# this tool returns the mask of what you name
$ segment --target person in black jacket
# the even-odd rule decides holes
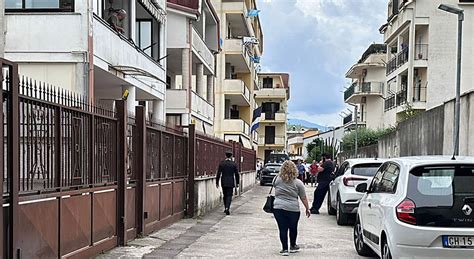
[[[233,153],[227,150],[226,154],[226,159],[220,163],[218,168],[216,180],[216,185],[219,189],[219,182],[221,182],[223,193],[224,204],[225,210],[226,215],[230,215],[230,208],[232,200],[233,193],[233,189],[239,186],[240,178],[237,165],[232,159]]]

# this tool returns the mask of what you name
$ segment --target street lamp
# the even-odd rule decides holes
[[[462,54],[461,56],[462,50],[462,35],[464,16],[464,10],[457,7],[452,6],[444,4],[441,4],[438,9],[454,14],[458,15],[458,33],[457,56],[457,69],[456,90],[455,113],[454,129],[453,136],[453,142],[454,156],[459,156],[459,147],[460,115],[460,100],[461,78],[461,66]]]

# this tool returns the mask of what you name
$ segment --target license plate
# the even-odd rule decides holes
[[[270,173],[271,176],[275,176],[279,173]]]
[[[449,248],[474,248],[474,236],[443,236],[443,246]]]

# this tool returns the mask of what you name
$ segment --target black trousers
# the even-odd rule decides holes
[[[314,192],[314,196],[311,210],[314,211],[319,211],[325,198],[327,191],[328,193],[330,181],[322,181],[318,183],[317,187]]]
[[[231,204],[233,195],[233,187],[223,187],[223,196],[224,206],[226,210],[230,209]]]
[[[277,222],[279,230],[279,235],[283,250],[288,250],[288,233],[289,231],[290,242],[290,246],[295,246],[297,237],[297,229],[300,216],[300,212],[296,212],[279,209],[274,209],[274,216]]]

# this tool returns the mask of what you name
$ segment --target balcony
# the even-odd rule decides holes
[[[388,75],[392,73],[403,65],[408,62],[409,56],[409,48],[407,47],[400,52],[395,55],[395,57],[394,57],[388,61],[386,69],[386,75]]]
[[[260,90],[256,91],[255,95],[256,93],[255,99],[286,99],[287,97],[287,89],[283,88],[260,88]]]
[[[429,54],[428,50],[429,48],[429,44],[415,44],[415,60],[428,60],[428,56]]]
[[[262,113],[262,115],[260,118],[260,123],[286,123],[286,117],[287,119],[286,113],[282,112],[278,112],[274,113]]]
[[[269,136],[259,136],[258,141],[258,145],[261,146],[283,147],[285,146],[285,137],[283,136],[273,136],[275,137]]]
[[[405,29],[408,24],[412,21],[413,17],[413,9],[407,8],[403,8],[399,10],[398,14],[392,16],[389,23],[388,23],[384,32],[384,42],[388,43],[392,41],[403,29]]]
[[[188,91],[185,89],[167,89],[166,92],[166,109],[167,113],[178,114],[184,114],[188,113],[187,105],[188,95]],[[212,125],[214,117],[214,107],[203,98],[193,91],[191,95],[191,111],[193,116]]]
[[[384,111],[388,111],[396,107],[395,102],[395,95],[393,95],[385,99],[384,106]]]
[[[215,60],[214,56],[211,51],[203,40],[201,36],[196,30],[197,29],[193,28],[192,33],[192,43],[193,51],[195,54],[213,75],[214,73],[215,64]]]
[[[363,98],[361,97],[374,96],[382,96],[383,90],[385,84],[382,82],[365,82],[361,84],[363,85],[356,85],[354,84],[350,87],[344,92],[345,102],[348,103],[358,104],[363,102]]]
[[[292,145],[303,144],[304,142],[304,141],[303,137],[292,137],[294,138],[289,138],[288,141],[288,145]]]
[[[350,114],[343,118],[343,125],[345,125],[351,122],[352,122],[352,118],[353,118],[352,114]]]
[[[94,16],[93,28],[94,32],[93,45],[94,43],[94,55],[96,57],[94,64],[106,71],[110,71],[110,68],[114,68],[118,71],[134,71],[130,73],[139,73],[152,78],[165,78],[165,70],[158,62],[148,55],[143,52],[140,48],[136,46],[123,35],[114,31],[104,20],[98,17]]]
[[[351,114],[343,118],[343,124],[344,128],[348,129],[355,128],[356,126],[356,122],[354,119],[353,114]],[[363,120],[358,120],[357,123],[357,127],[363,127],[367,124],[366,123],[365,119]],[[364,113],[362,118],[366,118],[366,113]]]
[[[239,79],[225,79],[224,82],[224,86],[223,90],[225,95],[226,95],[226,99],[228,99],[232,102],[230,103],[241,106],[250,106],[250,91],[246,85],[245,86],[245,82]]]
[[[250,73],[252,69],[251,60],[251,56],[249,52],[246,47],[243,43],[242,39],[226,39],[224,42],[224,49],[226,57],[226,62],[230,63],[236,67],[236,72],[245,72]]]
[[[224,134],[239,134],[244,136],[249,139],[250,139],[250,125],[243,120],[241,119],[224,119],[223,123],[224,127]]]

